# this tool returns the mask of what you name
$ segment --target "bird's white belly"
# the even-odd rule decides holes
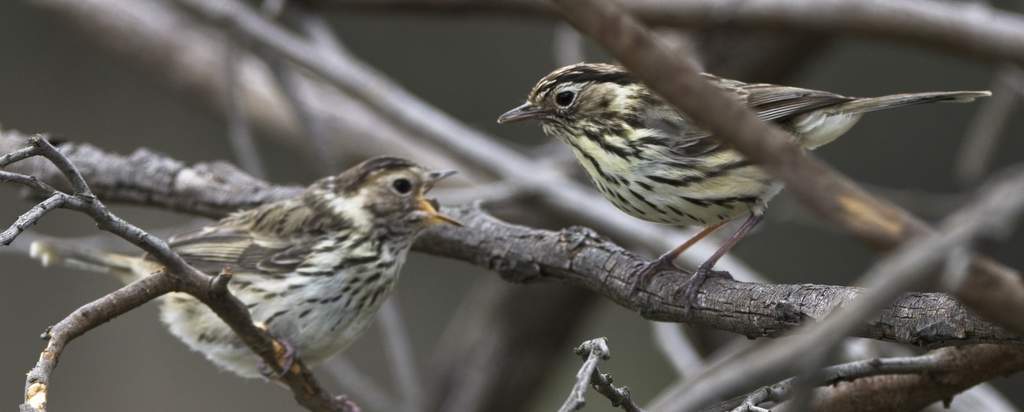
[[[350,268],[333,276],[308,277],[291,274],[286,282],[279,282],[279,290],[231,288],[233,293],[246,305],[262,302],[249,309],[254,322],[265,325],[274,337],[288,342],[305,363],[312,365],[319,363],[350,346],[371,324],[380,306],[390,295],[397,280],[398,269],[404,260],[404,253],[390,270],[355,273],[360,267]],[[174,294],[167,297],[161,309],[161,318],[168,326],[172,334],[219,366],[244,377],[260,377],[260,360],[209,308],[187,295]],[[353,287],[353,279],[364,278],[380,273],[374,282],[361,285],[363,293],[355,294],[345,290],[346,286]],[[282,293],[276,306],[265,305],[267,293]],[[289,285],[307,282],[300,288],[288,289]]]
[[[829,143],[845,133],[860,120],[861,115],[844,113],[836,114],[821,110],[817,110],[797,117],[789,123],[791,128],[803,147],[812,150]]]

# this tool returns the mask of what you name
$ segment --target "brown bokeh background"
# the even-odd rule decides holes
[[[170,84],[135,63],[109,53],[64,20],[19,1],[0,4],[0,124],[26,132],[46,132],[120,152],[146,147],[189,162],[231,158],[222,116],[193,95]],[[536,79],[553,68],[550,21],[503,18],[471,19],[428,16],[339,15],[331,18],[348,47],[418,95],[469,124],[525,147],[545,142],[536,125],[497,127],[495,116],[520,101]],[[57,411],[268,411],[299,410],[285,390],[257,381],[243,380],[218,370],[171,337],[157,320],[155,304],[148,304],[74,341],[62,358],[54,379],[49,404]],[[968,189],[956,186],[951,168],[966,127],[979,105],[930,105],[872,114],[839,141],[819,151],[819,156],[859,181],[890,188],[950,193]],[[0,250],[0,324],[4,325],[0,363],[0,404],[9,409],[21,401],[24,373],[33,365],[43,344],[37,335],[68,312],[118,286],[114,279],[68,270],[45,270],[19,253]],[[983,89],[990,86],[992,65],[911,47],[857,39],[839,39],[790,78],[789,83],[854,95],[949,89]],[[776,282],[851,283],[877,256],[855,240],[820,224],[783,194],[760,231],[740,245],[735,254]],[[416,254],[406,266],[398,294],[422,373],[441,331],[474,279],[492,274],[462,263]],[[648,400],[675,376],[654,346],[647,321],[606,301],[580,322],[573,341],[608,335],[614,357],[604,367],[631,388],[636,400]],[[304,183],[316,177],[297,159],[300,151],[274,140],[258,140],[273,182]],[[578,361],[567,346],[561,364],[554,364],[543,393],[521,410],[554,411],[571,385]],[[392,389],[378,331],[372,330],[349,351],[349,357],[386,387]],[[147,209],[119,206],[114,211],[146,229],[168,229],[191,218]],[[83,216],[58,210],[35,229],[48,234],[87,235],[96,232]],[[1016,118],[1009,124],[994,163],[996,169],[1024,158],[1023,122]],[[1011,238],[984,249],[1009,266],[1024,268],[1021,230]],[[0,186],[0,222],[9,222],[31,205],[14,190]],[[1017,405],[1024,405],[1024,395],[1006,378],[998,384]],[[611,411],[608,402],[593,395],[588,411]],[[561,287],[547,285],[505,287]]]

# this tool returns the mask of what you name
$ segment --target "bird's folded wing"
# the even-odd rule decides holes
[[[207,227],[194,232],[184,234],[171,238],[170,247],[190,264],[203,272],[213,275],[227,268],[235,272],[278,274],[294,271],[316,243],[312,239],[304,241],[292,241],[256,235],[252,232],[231,228]]]

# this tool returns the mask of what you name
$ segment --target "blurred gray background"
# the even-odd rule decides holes
[[[192,94],[103,47],[64,20],[20,1],[0,3],[0,123],[4,128],[49,133],[125,153],[141,146],[187,161],[231,159],[222,115]],[[497,127],[495,116],[521,101],[534,82],[555,66],[550,48],[553,22],[507,18],[464,18],[411,15],[339,15],[331,17],[344,41],[357,54],[423,98],[469,124],[525,147],[546,143],[537,125]],[[72,342],[54,376],[49,405],[57,411],[300,410],[287,392],[264,382],[243,380],[218,370],[170,336],[159,322],[152,302]],[[819,156],[857,180],[886,188],[951,194],[967,189],[954,183],[952,168],[965,128],[978,106],[974,105],[929,105],[872,114],[837,142],[818,151]],[[907,46],[846,38],[834,42],[787,80],[790,84],[854,95],[870,95],[910,91],[989,88],[993,65]],[[4,324],[0,368],[0,403],[6,410],[21,402],[24,377],[43,346],[38,334],[70,311],[118,286],[114,279],[66,270],[44,270],[24,256],[0,251],[3,285],[0,289],[0,324]],[[850,284],[877,256],[858,241],[818,223],[784,195],[774,203],[769,221],[734,253],[776,282]],[[397,292],[422,370],[443,328],[472,281],[491,274],[465,264],[416,254],[407,265]],[[580,319],[573,343],[596,336],[609,336],[613,358],[603,367],[631,389],[636,399],[647,400],[674,379],[674,372],[653,345],[649,325],[637,315],[604,301],[590,316]],[[305,184],[316,177],[297,160],[299,151],[272,139],[260,139],[259,149],[270,165],[270,181]],[[579,362],[566,345],[561,363],[555,365],[543,392],[521,410],[552,411],[565,397]],[[390,388],[378,332],[374,329],[348,352],[351,359]],[[58,210],[35,229],[48,234],[86,235],[96,232],[83,216]],[[168,228],[191,218],[153,210],[119,206],[114,211],[146,229]],[[994,162],[995,170],[1024,158],[1023,123],[1014,115]],[[1023,238],[1019,230],[1008,242],[987,246],[987,252],[1011,267],[1024,267],[1020,246]],[[32,205],[8,187],[0,187],[0,221],[4,225]],[[1024,405],[1024,396],[1006,378],[998,384],[1019,405]],[[611,411],[607,401],[593,394],[586,410]]]

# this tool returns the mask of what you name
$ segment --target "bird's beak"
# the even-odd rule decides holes
[[[458,172],[455,170],[441,170],[439,171],[431,171],[426,174],[426,180],[424,184],[424,192],[426,192],[433,188],[433,187],[437,182],[453,175]]]
[[[438,206],[437,201],[433,199],[429,199],[421,196],[418,200],[419,204],[419,209],[427,215],[427,222],[435,224],[449,224],[461,227],[462,223],[452,218],[442,214],[437,210]]]
[[[518,121],[544,116],[547,112],[547,111],[528,102],[527,102],[504,113],[497,119],[497,123],[501,124]]]
[[[449,224],[461,227],[462,223],[450,217],[441,214],[438,210],[439,206],[436,200],[426,198],[421,194],[418,199],[418,203],[419,209],[427,215],[428,222],[436,224]],[[427,192],[433,187],[435,183],[456,173],[456,170],[446,170],[442,171],[437,171],[429,172],[426,176],[423,193]]]

